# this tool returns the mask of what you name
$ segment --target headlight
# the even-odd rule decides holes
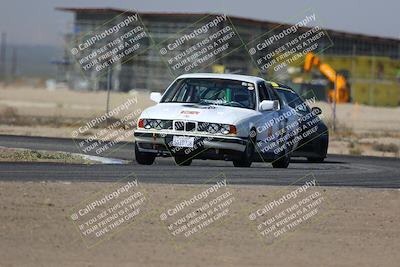
[[[225,134],[229,134],[230,132],[230,125],[228,125],[224,124],[223,126],[222,124],[222,133]]]
[[[203,132],[207,132],[211,134],[221,134],[225,135],[230,134],[235,134],[237,133],[236,128],[234,125],[224,124],[214,123],[200,122],[198,127],[198,131]]]
[[[220,125],[215,123],[211,123],[213,124],[209,124],[207,128],[207,132],[214,134],[215,133],[219,133],[221,130]]]
[[[149,119],[143,119],[143,128],[148,129],[154,129],[158,130],[167,129],[172,129],[172,122],[171,120],[167,120]]]

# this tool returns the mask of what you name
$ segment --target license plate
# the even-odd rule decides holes
[[[194,144],[194,137],[180,136],[173,136],[173,143],[172,141],[173,146],[180,147],[184,147],[193,148]]]

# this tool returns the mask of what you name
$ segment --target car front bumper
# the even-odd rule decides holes
[[[246,149],[247,139],[238,137],[230,136],[210,135],[184,132],[166,132],[158,131],[160,132],[141,130],[136,130],[134,134],[136,144],[137,142],[139,151],[160,154],[171,154],[190,153],[199,152],[211,149],[216,150],[238,152],[242,152]],[[174,147],[172,144],[173,136],[181,136],[194,137],[194,148],[188,148]]]

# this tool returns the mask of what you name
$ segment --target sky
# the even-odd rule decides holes
[[[308,8],[312,8],[321,21],[320,25],[324,28],[343,31],[385,37],[390,37],[400,39],[400,0],[387,0],[377,1],[368,0],[362,1],[358,0],[340,0],[332,1],[320,0],[296,1],[280,0],[276,1],[260,0],[247,0],[243,1],[231,0],[118,0],[111,1],[101,0],[0,0],[0,31],[7,33],[8,43],[21,44],[63,46],[63,34],[72,30],[73,17],[72,13],[57,11],[54,7],[111,7],[123,9],[135,9],[139,11],[154,12],[201,12],[224,13],[230,15],[277,22],[288,23],[292,17],[296,16]]]

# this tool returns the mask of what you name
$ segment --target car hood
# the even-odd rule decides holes
[[[145,109],[141,115],[141,118],[156,119],[180,120],[197,121],[215,123],[234,124],[239,121],[250,116],[256,115],[257,111],[249,109],[225,106],[211,105],[202,105],[187,103],[160,103],[156,105]]]

